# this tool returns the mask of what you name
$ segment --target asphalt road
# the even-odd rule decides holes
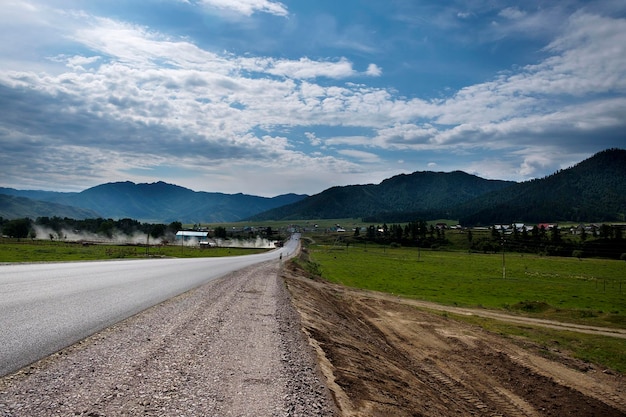
[[[8,374],[74,343],[92,334],[145,309],[231,272],[253,264],[291,255],[298,246],[297,235],[282,248],[262,254],[223,258],[159,259],[88,262],[22,264],[0,265],[0,377]]]

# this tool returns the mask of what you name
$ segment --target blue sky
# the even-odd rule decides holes
[[[292,192],[314,194],[336,185],[375,183],[401,173],[460,170],[487,178],[521,181],[545,176],[611,147],[626,147],[626,3],[622,0],[501,1],[481,0],[420,1],[416,0],[140,0],[3,0],[0,21],[0,186],[76,192],[102,183],[116,181],[153,182],[161,180],[196,190],[269,196]]]

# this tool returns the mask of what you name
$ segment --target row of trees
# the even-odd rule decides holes
[[[513,229],[509,231],[504,230],[492,229],[490,238],[483,238],[473,241],[469,231],[468,238],[471,244],[471,249],[479,251],[492,251],[509,250],[517,252],[534,253],[549,255],[585,257],[597,257],[620,258],[626,251],[626,241],[623,237],[624,231],[621,225],[602,224],[601,226],[593,226],[588,230],[584,228],[577,230],[577,234],[565,233],[563,229],[555,226],[548,229],[536,226],[529,230],[524,230]]]
[[[400,244],[404,246],[411,246],[430,247],[435,244],[444,244],[447,242],[445,234],[445,229],[431,225],[424,221],[420,220],[404,224],[378,225],[371,225],[366,229],[364,237],[361,234],[360,229],[356,229],[354,235],[356,239],[369,241],[386,244],[393,243]]]
[[[127,218],[117,220],[100,218],[77,220],[69,218],[64,218],[56,217],[39,217],[33,221],[28,218],[15,219],[11,220],[0,218],[0,230],[2,235],[19,239],[32,238],[46,238],[62,240],[66,238],[67,233],[78,235],[91,236],[96,235],[111,239],[114,235],[118,236],[123,235],[130,237],[138,234],[145,235],[149,234],[152,239],[165,238],[172,241],[176,232],[183,229],[182,223],[177,221],[167,224],[161,224],[143,223],[133,219]],[[229,238],[254,238],[257,234],[263,238],[272,239],[281,238],[278,232],[269,227],[260,228],[254,232],[243,233],[242,231],[229,231],[224,227],[218,226],[213,230],[212,237],[225,239]],[[46,230],[47,236],[37,236],[37,226]],[[200,229],[200,225],[194,225],[196,229]]]
[[[466,237],[465,241],[457,239],[448,239],[445,228],[427,224],[425,221],[418,220],[407,224],[371,225],[363,233],[357,228],[354,233],[353,241],[372,242],[382,244],[396,244],[404,246],[434,247],[447,246],[457,249],[464,249],[478,252],[491,253],[499,252],[503,250],[524,253],[533,253],[560,256],[622,258],[626,252],[626,240],[623,226],[604,224],[588,229],[580,229],[575,236],[557,227],[548,228],[535,226],[530,229],[502,229],[492,228],[490,232],[475,232],[470,229],[462,230]]]
[[[115,234],[130,236],[137,234],[148,234],[155,239],[164,237],[169,234],[174,234],[183,227],[180,222],[173,222],[168,225],[164,224],[158,224],[144,223],[128,218],[116,220],[100,218],[77,220],[66,217],[62,218],[56,217],[39,217],[34,221],[29,218],[25,218],[9,220],[0,217],[0,227],[3,235],[19,239],[26,238],[37,238],[36,225],[49,230],[49,239],[64,239],[67,233],[97,235],[110,238]]]

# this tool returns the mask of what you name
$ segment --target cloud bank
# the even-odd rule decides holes
[[[385,64],[343,56],[313,58],[242,54],[209,49],[185,36],[179,36],[144,25],[74,9],[63,9],[32,2],[9,2],[8,11],[0,20],[2,40],[18,26],[26,35],[12,45],[1,46],[0,87],[0,161],[3,186],[77,191],[104,182],[130,179],[138,182],[162,179],[195,189],[271,196],[285,192],[316,193],[333,185],[372,182],[403,172],[429,169],[460,169],[490,178],[522,180],[544,175],[585,158],[602,149],[626,143],[626,18],[582,8],[568,14],[559,32],[544,43],[535,62],[511,69],[503,69],[487,80],[443,93],[438,97],[407,96],[381,78],[391,71]],[[206,0],[186,3],[190,7],[226,10],[248,17],[261,13],[288,20],[290,12],[284,4],[265,0]],[[495,16],[515,23],[515,28],[536,24],[537,15],[515,7],[503,7]],[[29,37],[35,30],[46,35],[33,44]],[[460,11],[455,16],[464,22],[473,17]],[[26,45],[43,45],[40,51]]]

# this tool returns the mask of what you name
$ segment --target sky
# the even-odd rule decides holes
[[[626,3],[622,0],[525,0],[308,0],[0,0],[0,187],[77,192],[105,182],[128,181],[143,183],[163,181],[199,191],[247,194],[270,197],[286,193],[315,194],[333,186],[375,183],[402,173],[461,170],[484,178],[522,181],[542,177],[571,166],[606,148],[626,148]]]

